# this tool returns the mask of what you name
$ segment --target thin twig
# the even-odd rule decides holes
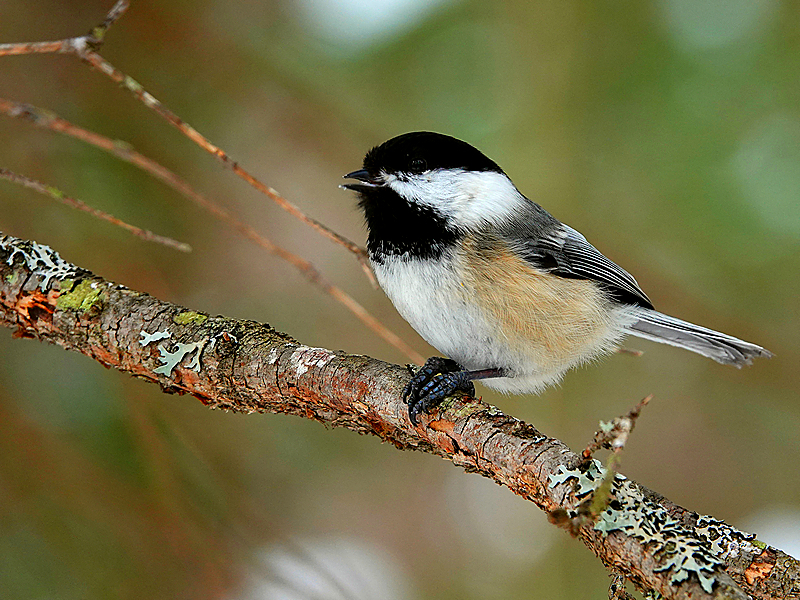
[[[633,596],[627,592],[624,577],[621,573],[612,570],[611,575],[611,582],[609,586],[608,595],[609,600],[635,600]]]
[[[649,402],[653,396],[649,395],[639,401],[626,415],[613,419],[610,423],[601,422],[601,427],[595,434],[593,441],[583,450],[582,457],[586,460],[590,459],[596,450],[603,448],[608,448],[617,453],[623,449],[631,432],[632,432],[641,411]]]
[[[101,25],[95,28],[88,35],[51,42],[0,44],[0,56],[36,53],[68,53],[77,55],[80,59],[107,76],[134,95],[138,99],[202,148],[217,158],[237,175],[295,217],[354,254],[374,287],[376,283],[364,249],[306,214],[298,207],[280,194],[272,187],[268,186],[244,169],[223,150],[215,145],[187,123],[167,108],[134,79],[124,74],[95,52],[102,42],[106,31],[122,14],[126,9],[128,4],[127,0],[120,0],[110,11]]]
[[[424,362],[424,358],[397,335],[386,327],[346,292],[327,281],[312,263],[275,244],[252,228],[235,217],[226,209],[195,191],[187,182],[165,167],[132,149],[128,144],[79,127],[49,111],[30,105],[0,98],[0,111],[10,116],[28,121],[38,126],[71,136],[101,149],[149,173],[216,217],[232,226],[252,242],[296,267],[304,277],[340,302],[370,329],[417,364]]]
[[[583,501],[573,515],[561,509],[555,511],[548,515],[549,520],[554,524],[577,536],[582,527],[596,522],[601,513],[607,509],[613,497],[613,490],[617,472],[621,461],[621,454],[640,414],[643,407],[648,404],[653,396],[646,396],[625,415],[614,419],[610,422],[600,422],[600,429],[596,432],[593,441],[582,451],[583,468],[590,472],[594,468],[595,472],[592,476],[594,485],[591,495]],[[605,468],[601,470],[599,461],[594,461],[595,466],[593,467],[592,459],[594,452],[602,448],[612,449],[612,451],[606,462]]]
[[[644,351],[620,347],[616,349],[616,353],[623,354],[632,355],[630,356],[640,357],[644,355]]]
[[[54,41],[13,43],[0,44],[0,56],[40,53],[79,53],[87,48],[98,50],[102,44],[107,31],[125,12],[129,6],[129,0],[118,0],[105,17],[102,23],[94,28],[86,35]]]
[[[101,44],[107,31],[125,12],[129,6],[129,0],[118,0],[106,16],[103,22],[92,30],[91,35]]]
[[[68,196],[58,189],[27,177],[13,172],[4,168],[0,168],[0,178],[23,186],[36,191],[75,209],[80,210],[100,219],[122,228],[136,236],[145,240],[162,244],[184,252],[191,252],[191,247],[187,244],[152,232],[127,223],[110,214],[90,206],[80,200]]]
[[[89,50],[76,52],[80,58],[130,92],[138,99],[203,149],[214,156],[241,178],[257,190],[271,199],[287,212],[353,253],[362,265],[365,272],[372,282],[374,277],[368,264],[366,251],[354,243],[303,212],[297,206],[281,195],[273,188],[266,185],[242,167],[223,150],[212,143],[195,129],[167,108],[158,100],[143,88],[141,84],[117,69],[97,53]]]
[[[625,416],[618,417],[609,423],[601,422],[601,428],[595,434],[595,438],[582,453],[583,460],[589,460],[594,451],[602,447],[611,449],[611,453],[606,462],[606,472],[601,482],[592,495],[588,508],[588,513],[593,520],[606,509],[611,501],[614,481],[622,459],[621,454],[643,408],[652,399],[652,395],[648,395],[637,403]]]
[[[66,40],[43,42],[13,43],[8,43],[0,44],[0,57],[4,56],[43,53],[55,53],[72,52],[72,50],[66,50],[67,44],[73,40]]]

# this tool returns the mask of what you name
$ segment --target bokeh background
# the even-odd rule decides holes
[[[102,54],[241,163],[322,222],[361,244],[366,235],[352,195],[337,188],[342,174],[357,168],[366,149],[404,131],[430,129],[467,139],[501,164],[523,192],[584,233],[597,247],[631,271],[661,310],[765,345],[777,356],[740,371],[669,347],[629,340],[644,356],[617,355],[568,375],[562,385],[537,397],[499,397],[482,388],[484,398],[579,449],[589,440],[599,420],[617,416],[646,394],[654,394],[624,454],[623,472],[691,509],[721,518],[800,555],[800,298],[800,4],[776,0],[542,1],[403,0],[138,0],[110,32]],[[605,598],[608,574],[581,544],[551,526],[537,509],[494,484],[429,455],[400,452],[373,439],[288,416],[226,414],[101,367],[87,358],[31,340],[17,340],[0,330],[0,598],[422,599],[479,598]],[[306,343],[403,362],[407,359],[293,270],[142,172],[78,141],[0,115],[0,165],[46,182],[134,224],[189,242],[195,250],[189,256],[148,242],[0,180],[0,231],[52,245],[67,259],[135,289],[209,313],[265,321]],[[68,56],[44,55],[0,58],[0,96],[45,107],[77,124],[124,141],[165,165],[275,241],[309,259],[424,355],[435,353],[403,322],[380,291],[373,290],[350,255],[278,209],[110,81]],[[3,0],[0,10],[0,42],[47,40],[81,34],[102,19],[112,0]]]

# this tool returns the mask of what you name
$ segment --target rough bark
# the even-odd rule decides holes
[[[421,450],[444,457],[466,470],[487,476],[537,505],[580,538],[608,566],[621,573],[642,591],[656,591],[666,598],[692,599],[800,598],[800,562],[717,520],[688,511],[630,480],[615,479],[610,504],[599,516],[586,511],[594,491],[604,474],[598,463],[587,462],[558,440],[473,398],[455,397],[431,415],[422,415],[419,427],[412,426],[399,394],[409,378],[408,369],[364,356],[308,347],[265,324],[199,313],[107,281],[66,262],[46,246],[0,235],[0,323],[14,329],[17,337],[35,337],[84,354],[105,365],[160,385],[165,392],[191,394],[209,407],[248,412],[269,412],[293,414],[363,433],[371,433],[401,449]]]

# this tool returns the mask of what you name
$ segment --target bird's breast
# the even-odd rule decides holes
[[[451,248],[438,259],[430,260],[400,256],[386,257],[373,265],[379,283],[403,318],[430,344],[446,355],[468,368],[485,368],[498,362],[499,357],[493,355],[500,344],[481,311],[470,298],[471,291],[466,289],[455,264],[455,252]]]

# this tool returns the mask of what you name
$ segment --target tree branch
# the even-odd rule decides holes
[[[104,211],[95,208],[76,198],[71,197],[56,188],[7,169],[0,167],[0,179],[15,183],[35,191],[74,209],[87,213],[94,217],[119,227],[144,240],[161,244],[183,252],[191,252],[191,247],[187,244],[130,224]]]
[[[105,365],[161,385],[165,392],[190,393],[209,407],[248,412],[269,412],[293,414],[377,436],[401,449],[416,449],[441,456],[469,471],[487,476],[550,513],[557,522],[559,515],[573,519],[589,501],[605,475],[598,463],[584,460],[560,442],[478,400],[462,397],[453,398],[414,428],[399,395],[410,375],[405,368],[366,357],[306,346],[264,324],[201,314],[112,283],[67,262],[46,246],[0,235],[0,323],[15,329],[17,337],[35,337],[87,355]],[[610,506],[593,522],[583,522],[575,533],[607,566],[621,573],[642,591],[657,591],[665,598],[696,599],[797,598],[800,594],[800,562],[715,519],[687,511],[635,482],[616,476]]]

